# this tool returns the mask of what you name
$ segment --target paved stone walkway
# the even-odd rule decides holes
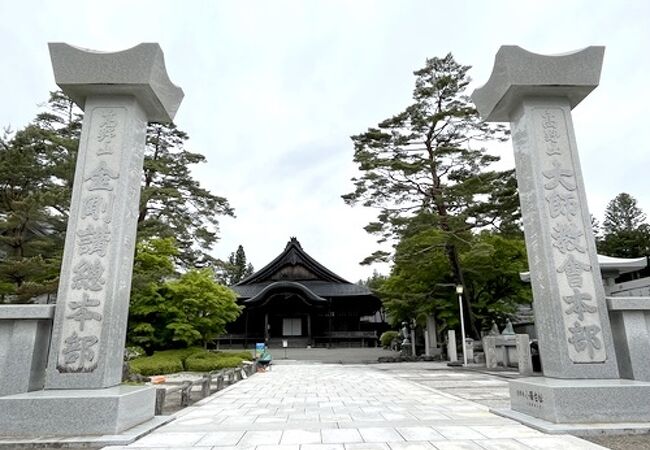
[[[372,366],[321,365],[277,365],[269,372],[255,375],[178,413],[176,420],[132,444],[127,448],[168,449],[223,449],[288,450],[435,449],[583,449],[603,448],[572,436],[549,436],[510,420],[491,414],[487,407],[414,382]],[[105,447],[114,450],[119,447]]]

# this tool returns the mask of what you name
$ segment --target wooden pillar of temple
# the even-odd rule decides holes
[[[248,346],[248,324],[249,314],[247,310],[244,310],[244,319],[245,323],[244,336],[244,345],[246,349]]]
[[[307,315],[307,324],[308,342],[308,346],[311,346],[312,344],[312,329],[311,316],[311,312],[308,312]]]
[[[267,344],[268,346],[269,338],[269,323],[268,312],[265,312],[264,321],[264,338],[265,344]]]
[[[332,298],[328,299],[328,340],[329,338],[328,347],[331,348],[332,346],[332,314],[331,303],[331,299]]]

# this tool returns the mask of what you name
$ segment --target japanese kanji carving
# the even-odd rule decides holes
[[[105,161],[100,161],[97,167],[90,175],[85,181],[89,181],[90,183],[88,190],[92,191],[99,190],[103,190],[112,191],[113,187],[111,184],[112,180],[119,178],[119,174],[113,174],[107,166]]]
[[[78,237],[77,242],[79,253],[80,255],[91,254],[96,254],[102,257],[106,255],[108,245],[111,239],[111,233],[107,226],[95,228],[91,223],[86,229],[80,230],[76,233]]]
[[[64,357],[64,361],[66,365],[71,365],[77,363],[80,369],[86,367],[86,363],[92,363],[95,358],[95,353],[92,347],[98,343],[98,338],[95,336],[79,336],[75,331],[74,333],[65,339],[62,353]]]
[[[545,145],[546,143],[546,154],[550,156],[555,155],[561,155],[559,144],[560,135],[557,129],[557,122],[554,114],[547,110],[542,116],[542,123]]]
[[[578,320],[583,321],[585,313],[593,313],[597,311],[597,308],[593,306],[587,304],[587,302],[591,302],[592,298],[590,294],[580,292],[578,288],[573,288],[573,294],[568,296],[563,296],[563,301],[571,306],[564,312],[569,315],[572,314],[576,314],[578,316]]]
[[[591,271],[591,264],[580,262],[570,253],[567,258],[559,268],[557,268],[557,272],[566,274],[569,286],[573,288],[581,288],[583,284],[582,272],[586,272]]]
[[[98,143],[102,144],[97,151],[97,155],[105,155],[114,153],[111,145],[113,140],[116,136],[116,130],[118,123],[115,119],[116,116],[114,111],[110,110],[102,113],[102,117],[103,121],[99,124],[97,138]]]
[[[576,321],[573,327],[569,327],[569,330],[572,335],[568,338],[568,342],[573,345],[577,352],[581,352],[588,350],[590,358],[594,359],[594,350],[599,350],[602,348],[602,344],[600,340],[597,336],[601,329],[595,325],[590,325],[584,326]]]
[[[99,195],[89,195],[82,199],[81,204],[81,217],[82,219],[90,217],[94,220],[98,220],[105,211],[106,213],[106,206],[105,201],[103,197]]]
[[[84,331],[85,322],[91,320],[102,321],[102,316],[101,314],[90,310],[89,308],[100,306],[100,301],[97,299],[92,299],[88,294],[84,293],[82,301],[70,301],[68,304],[69,308],[75,312],[65,317],[79,322],[80,331]]]
[[[104,271],[104,268],[99,260],[91,262],[82,259],[73,269],[72,285],[72,289],[80,289],[94,291],[98,291],[102,290],[105,280],[101,278]]]
[[[546,179],[551,180],[544,184],[545,189],[550,190],[554,189],[560,185],[570,191],[576,190],[576,186],[572,180],[573,178],[573,170],[561,169],[560,163],[556,160],[552,161],[553,168],[542,172]]]
[[[569,251],[577,251],[585,254],[585,248],[580,243],[581,237],[583,236],[583,232],[575,225],[570,223],[559,223],[554,225],[551,235],[553,239],[553,246],[557,248],[563,254]]]
[[[572,193],[563,194],[561,193],[554,192],[546,197],[549,207],[549,213],[552,218],[556,218],[562,216],[569,218],[576,216],[579,210],[577,197]]]

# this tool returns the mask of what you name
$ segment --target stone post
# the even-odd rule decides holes
[[[518,363],[518,371],[520,375],[532,375],[533,371],[532,366],[532,360],[530,350],[530,342],[528,334],[516,334],[516,347]]]
[[[544,376],[523,378],[509,382],[512,410],[501,413],[525,423],[550,423],[641,422],[650,420],[650,383],[631,380],[620,380],[603,286],[600,273],[570,111],[599,84],[604,47],[589,47],[576,52],[552,56],[534,54],[515,46],[502,46],[497,54],[492,74],[486,85],[473,92],[472,97],[481,116],[488,122],[510,122],[522,215],[534,300],[535,321]]]
[[[424,331],[425,354],[427,357],[431,356],[430,346],[429,341],[429,331],[427,326]]]
[[[63,43],[50,43],[50,51],[56,83],[85,111],[79,147],[48,362],[45,378],[45,390],[18,396],[0,398],[0,429],[10,434],[30,434],[34,433],[62,435],[97,434],[115,434],[151,419],[154,411],[155,393],[151,387],[120,386],[126,331],[147,122],[171,122],[183,97],[182,90],[171,83],[166,72],[162,50],[156,43],[141,44],[123,52],[107,53],[79,49]]]
[[[468,363],[472,363],[474,359],[474,340],[471,338],[466,338],[464,340],[465,350]]]
[[[618,372],[602,282],[599,269],[570,111],[598,85],[605,47],[589,47],[579,52],[557,56],[536,55],[515,46],[503,46],[497,53],[494,70],[487,84],[473,93],[473,99],[485,121],[510,121],[519,192],[535,305],[535,316],[544,375],[561,378],[618,378]]]
[[[182,99],[182,91],[170,83],[165,71],[162,51],[157,44],[142,44],[127,51],[110,54],[85,51],[60,43],[52,43],[50,49],[56,82],[85,112],[77,160],[52,339],[45,389],[98,388],[114,386],[120,384],[138,214],[147,121],[171,121]]]
[[[488,335],[483,338],[483,343],[486,362],[486,367],[489,369],[496,369],[498,366],[498,359],[496,351],[496,336]]]
[[[428,357],[437,350],[438,345],[436,331],[436,324],[434,315],[428,315],[427,318],[426,328],[425,335],[428,339],[429,351],[426,353]]]
[[[457,362],[457,352],[456,341],[455,330],[448,330],[447,348],[447,352],[448,358],[450,362]]]

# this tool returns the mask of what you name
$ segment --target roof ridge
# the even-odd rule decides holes
[[[301,263],[314,273],[322,281],[326,281],[344,284],[353,284],[331,271],[321,264],[308,254],[305,251],[296,237],[291,237],[286,245],[284,250],[275,258],[261,269],[239,282],[234,286],[239,286],[259,282],[271,276],[287,264],[297,265]]]

